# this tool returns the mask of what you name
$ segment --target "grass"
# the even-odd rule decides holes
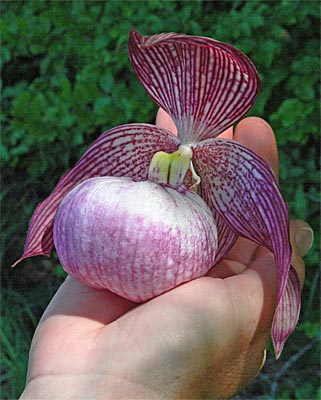
[[[25,384],[26,370],[28,359],[28,353],[31,340],[32,334],[37,322],[37,318],[33,309],[33,305],[26,301],[25,296],[11,289],[3,289],[2,294],[2,309],[3,313],[1,327],[2,346],[1,347],[1,393],[0,398],[4,400],[17,399],[23,389]]]
[[[9,287],[2,287],[1,292],[1,364],[0,368],[1,376],[1,383],[0,400],[13,400],[18,399],[24,388],[26,378],[30,345],[34,331],[41,316],[45,308],[62,280],[62,277],[58,277],[56,273],[49,275],[47,270],[45,274],[39,269],[41,264],[47,265],[46,260],[34,264],[34,266],[26,264],[24,268],[7,268],[3,270],[2,283],[6,282]]]

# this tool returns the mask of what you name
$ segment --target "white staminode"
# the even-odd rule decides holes
[[[193,151],[192,150],[191,145],[181,145],[179,148],[179,150],[182,156],[190,159],[190,164],[189,168],[192,174],[192,178],[194,182],[193,187],[193,188],[199,185],[201,181],[201,180],[200,176],[197,175],[194,168],[192,160],[193,155]]]
[[[192,189],[200,183],[201,179],[196,173],[192,161],[193,153],[191,145],[181,145],[178,150],[172,153],[168,153],[161,151],[155,153],[150,163],[148,177],[149,180],[157,183],[169,184],[175,187],[179,186],[184,183],[185,177],[188,170],[190,170],[192,175],[193,185],[189,188]]]

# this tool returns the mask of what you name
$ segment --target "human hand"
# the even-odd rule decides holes
[[[110,292],[88,288],[68,277],[56,294],[38,325],[31,348],[27,384],[21,399],[139,399],[146,398],[173,399],[210,397],[215,398],[229,398],[254,379],[263,364],[274,312],[277,287],[277,278],[273,254],[260,246],[240,237],[228,256],[205,277],[193,280],[147,302],[139,305],[124,299]],[[267,123],[257,118],[249,118],[242,121],[234,131],[230,129],[222,134],[227,138],[233,138],[246,145],[266,160],[278,175],[277,150],[272,130]],[[295,221],[291,226],[291,240],[293,248],[293,264],[299,275],[302,286],[304,279],[304,266],[302,257],[311,245],[311,230],[304,221]],[[172,125],[161,110],[156,123],[172,131]]]

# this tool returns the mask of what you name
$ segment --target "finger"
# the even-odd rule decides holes
[[[312,228],[305,221],[301,220],[294,220],[290,222],[290,239],[292,250],[292,255],[291,264],[295,269],[298,275],[301,287],[302,289],[303,285],[305,276],[305,267],[304,262],[302,258],[310,249],[313,243],[313,236],[314,236]],[[263,247],[256,253],[256,257],[259,258],[266,253],[270,251]]]
[[[78,317],[78,321],[82,321],[89,330],[100,325],[105,325],[115,320],[131,309],[136,306],[136,303],[127,300],[107,290],[101,290],[90,288],[80,283],[69,276],[60,287],[50,303],[43,316],[42,320],[46,319],[54,315],[58,315]]]
[[[249,148],[266,161],[271,167],[277,179],[279,174],[277,145],[274,134],[272,129],[268,123],[262,119],[257,117],[248,117],[241,121],[236,127],[234,134],[234,139]]]
[[[255,255],[255,254],[260,246],[255,242],[243,237],[239,237],[234,245],[226,257],[229,260],[233,260],[244,264],[248,266],[254,259]]]
[[[291,233],[294,239],[294,233],[295,235],[295,240],[291,240],[296,243],[297,249],[301,256],[305,256],[312,246],[313,244],[314,234],[312,229],[309,224],[302,220],[295,220],[291,221]]]
[[[231,127],[229,128],[219,135],[218,138],[231,139],[233,139],[233,127]]]
[[[91,338],[96,336],[108,324],[124,314],[136,305],[106,290],[97,290],[86,287],[72,278],[68,277],[60,287],[47,308],[38,326],[32,342],[28,371],[27,382],[42,374],[44,369],[49,374],[57,368],[61,374],[75,372],[75,364],[81,370],[87,357],[88,351],[93,350],[90,344]],[[73,354],[71,358],[63,355]]]
[[[245,264],[235,260],[225,259],[224,259],[216,265],[208,272],[207,276],[214,278],[224,279],[243,273],[247,267]]]
[[[298,275],[300,283],[301,289],[303,286],[305,275],[305,267],[304,262],[302,258],[309,250],[312,246],[313,242],[313,236],[314,236],[312,228],[305,221],[299,220],[295,220],[290,222],[290,237],[292,248],[292,257],[291,264],[295,269]]]
[[[265,358],[265,350],[269,339],[272,320],[275,308],[275,304],[277,289],[277,274],[272,253],[267,253],[258,260],[254,261],[251,266],[242,273],[222,280],[228,287],[230,295],[224,300],[233,304],[234,314],[234,324],[239,327],[240,341],[238,353],[228,367],[228,372],[233,376],[237,376],[243,386],[252,381],[262,368]],[[223,367],[222,383],[224,381],[226,372]]]
[[[244,272],[240,275],[227,279],[229,285],[235,284],[235,288],[231,288],[231,291],[236,299],[235,303],[238,304],[241,300],[242,297],[249,302],[250,305],[248,309],[257,312],[259,308],[265,316],[264,326],[270,328],[274,310],[277,291],[277,272],[273,252],[266,251],[255,259]]]
[[[165,111],[161,108],[159,108],[159,109],[156,116],[156,125],[167,130],[171,132],[177,136],[177,129],[172,119],[166,111]]]
[[[225,259],[216,265],[209,271],[208,275],[214,278],[218,278],[225,279],[229,277],[243,273],[248,267],[256,258],[256,254],[261,246],[257,243],[243,237],[239,237],[234,245],[230,251],[225,258]]]
[[[224,283],[228,286],[231,300],[232,300],[239,324],[242,324],[242,330],[258,336],[257,352],[262,355],[266,342],[270,334],[270,329],[275,308],[275,304],[277,291],[277,272],[273,253],[266,250],[250,264],[249,268],[245,268],[243,264],[234,261],[234,266],[230,260],[225,260],[225,266],[228,266],[231,270],[236,269],[236,273],[224,279]],[[220,264],[224,265],[224,261]],[[244,269],[242,272],[242,264]]]

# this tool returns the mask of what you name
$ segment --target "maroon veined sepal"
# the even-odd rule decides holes
[[[206,197],[211,200],[208,204],[218,212],[233,231],[268,248],[274,253],[278,274],[278,284],[277,307],[279,307],[285,295],[291,259],[291,247],[289,237],[289,218],[287,206],[282,197],[272,170],[266,162],[244,146],[232,140],[216,139],[197,144],[193,150],[194,156],[195,169],[202,179],[202,192],[206,193]],[[294,329],[294,322],[287,324]],[[281,327],[277,328],[282,331]]]
[[[78,184],[86,179],[98,176],[126,176],[138,179],[147,179],[149,164],[155,152],[160,151],[172,152],[178,149],[179,143],[178,139],[171,133],[161,128],[147,124],[129,124],[116,127],[102,134],[90,147],[74,167],[62,177],[53,191],[45,200],[38,205],[30,221],[28,233],[23,254],[15,263],[14,266],[21,261],[26,258],[38,255],[50,255],[53,245],[53,222],[56,211],[63,197]]]
[[[182,143],[193,143],[210,138],[214,138],[238,120],[249,110],[256,100],[260,83],[258,74],[252,62],[241,52],[232,46],[209,38],[172,33],[168,33],[151,36],[142,36],[136,31],[131,31],[129,41],[129,54],[134,72],[153,101],[162,108],[173,118],[178,130],[178,135]]]
[[[285,289],[282,294],[280,301],[276,309],[273,321],[271,334],[275,352],[277,360],[279,358],[283,349],[285,342],[296,326],[299,318],[301,303],[301,296],[300,283],[296,272],[293,266],[290,266],[288,278]]]
[[[216,252],[215,265],[221,262],[229,252],[235,243],[239,235],[229,227],[226,223],[223,217],[217,212],[213,203],[213,197],[209,196],[206,190],[202,192],[202,188],[200,186],[200,192],[201,196],[204,200],[209,206],[211,208],[216,225],[218,234],[218,246]]]

